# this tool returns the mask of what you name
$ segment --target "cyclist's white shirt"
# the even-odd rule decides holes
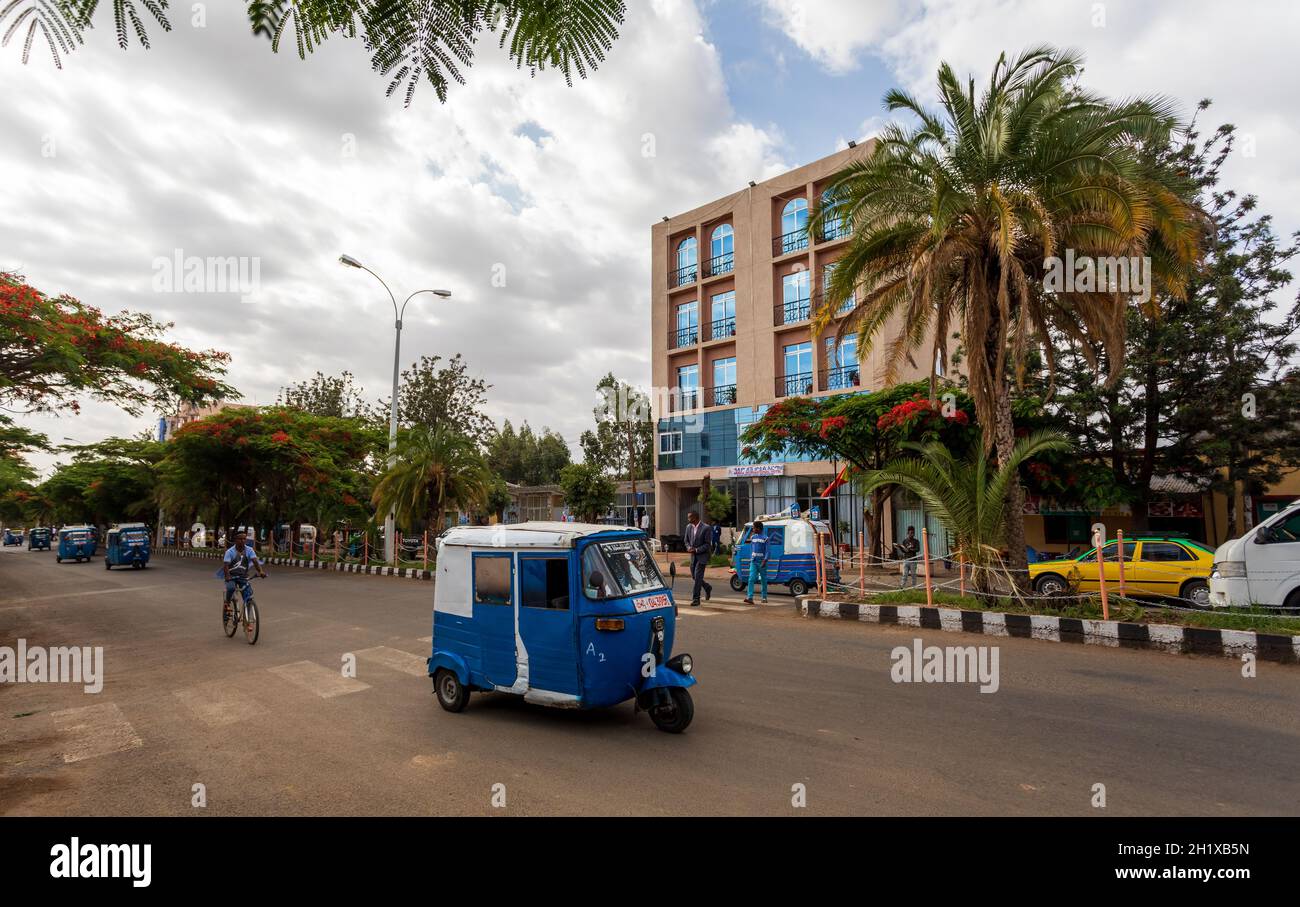
[[[246,543],[242,553],[237,551],[235,546],[231,546],[225,553],[223,561],[230,566],[230,573],[241,572],[246,574],[249,567],[255,564],[260,566],[261,562],[251,544]]]

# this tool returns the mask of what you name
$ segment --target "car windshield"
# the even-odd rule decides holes
[[[645,542],[641,538],[632,540],[602,542],[588,548],[583,558],[584,576],[584,586],[589,597],[596,598],[605,598],[617,595],[633,595],[664,587],[663,579]]]

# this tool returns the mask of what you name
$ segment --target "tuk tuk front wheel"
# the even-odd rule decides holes
[[[106,557],[105,562],[106,571],[107,570],[111,570],[111,563]]]
[[[650,710],[650,717],[658,729],[670,733],[682,733],[690,724],[693,718],[693,700],[688,690],[680,687],[669,687],[668,692],[671,699],[671,705],[664,705]]]
[[[730,585],[734,592],[740,592],[745,591],[746,587],[746,583],[742,580],[738,574],[733,574],[730,580]]]
[[[469,690],[459,680],[455,672],[445,668],[439,668],[434,676],[434,688],[440,706],[445,710],[456,713],[465,709],[469,699]]]

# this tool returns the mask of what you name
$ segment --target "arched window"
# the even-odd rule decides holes
[[[730,224],[721,224],[713,230],[711,238],[709,271],[710,275],[715,275],[730,272],[734,267],[734,230]]]
[[[693,282],[697,279],[697,267],[698,261],[696,241],[694,237],[687,237],[678,244],[676,254],[676,275],[675,285]]]
[[[778,254],[783,254],[807,247],[807,237],[804,231],[808,222],[808,204],[805,198],[800,197],[789,200],[783,208],[781,223]]]

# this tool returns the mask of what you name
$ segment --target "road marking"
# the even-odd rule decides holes
[[[355,652],[359,662],[371,661],[387,668],[418,677],[428,677],[427,656],[417,655],[401,650],[384,646],[370,648]]]
[[[185,585],[198,585],[194,582],[183,583],[160,583],[151,585],[82,591],[15,599],[5,603],[5,608],[20,605],[27,603],[48,601],[79,597],[125,593],[166,588],[173,588]]]
[[[687,616],[701,616],[705,617],[712,616],[718,616],[727,612],[715,610],[689,609],[681,609],[678,613],[678,617]]]
[[[332,670],[310,661],[301,661],[266,669],[271,673],[322,698],[327,698],[368,689],[369,685],[355,679],[342,676],[341,671],[337,669]]]
[[[174,695],[189,709],[194,716],[210,727],[222,727],[267,714],[267,709],[250,697],[247,691],[236,688],[230,680],[217,680],[174,691]]]
[[[431,645],[433,640],[432,635],[427,637],[422,637],[417,640],[419,642]]]
[[[52,713],[51,718],[55,727],[60,733],[73,737],[62,754],[63,763],[71,763],[143,746],[143,742],[116,704],[111,702],[98,705],[66,709]]]

